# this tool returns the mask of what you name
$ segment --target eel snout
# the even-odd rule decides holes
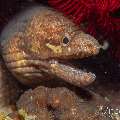
[[[76,35],[73,41],[73,42],[70,43],[71,52],[73,60],[75,58],[85,58],[91,56],[97,55],[99,53],[101,46],[97,40],[95,38],[88,34],[81,32],[80,34]]]

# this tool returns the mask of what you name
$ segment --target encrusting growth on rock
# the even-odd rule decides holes
[[[110,120],[109,117],[102,115],[102,109],[100,109],[103,104],[97,103],[99,104],[95,104],[99,101],[93,102],[85,101],[83,98],[79,97],[72,91],[68,89],[63,87],[53,88],[42,87],[38,87],[33,90],[29,90],[27,91],[22,95],[17,103],[18,110],[23,111],[25,112],[24,116],[26,116],[26,114],[29,118],[31,117],[35,119],[36,120],[57,120],[55,119],[64,120]],[[104,100],[104,104],[106,103]]]

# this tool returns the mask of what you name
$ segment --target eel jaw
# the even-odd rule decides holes
[[[94,73],[88,72],[86,72],[77,68],[71,66],[66,64],[60,63],[59,62],[55,60],[51,60],[50,62],[49,60],[50,66],[50,72],[56,76],[63,79],[65,81],[69,83],[79,87],[86,86],[90,84],[94,81],[96,77]]]

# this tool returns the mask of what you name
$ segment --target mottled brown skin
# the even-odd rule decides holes
[[[6,116],[12,120],[23,120],[21,116],[19,115],[17,111],[14,112],[9,114]]]
[[[2,48],[2,54],[5,62],[8,68],[17,79],[24,84],[29,85],[36,85],[41,84],[42,81],[46,80],[50,80],[57,77],[61,78],[65,81],[77,86],[83,86],[87,85],[91,83],[95,80],[95,75],[90,72],[86,72],[72,66],[73,65],[68,65],[70,59],[74,59],[83,58],[98,54],[101,47],[95,38],[83,32],[73,23],[68,19],[61,14],[49,8],[40,6],[35,6],[30,8],[18,16],[10,23],[8,25],[3,31],[0,39]]]
[[[93,95],[89,101],[85,101],[83,98],[79,97],[72,91],[66,88],[62,87],[54,88],[38,87],[33,90],[29,90],[24,93],[20,98],[17,104],[18,110],[19,111],[24,111],[25,117],[34,117],[34,119],[32,120],[111,120],[108,116],[104,115],[102,115],[102,111],[101,106],[102,106],[107,103],[103,99],[101,103],[99,101],[101,100],[95,100],[93,97],[96,97],[92,94]],[[98,95],[97,97],[99,98]]]
[[[7,69],[1,56],[0,57],[0,113],[3,112],[7,114],[12,112],[16,110],[15,104],[18,99],[18,98],[22,92],[22,90],[16,79],[15,79]]]

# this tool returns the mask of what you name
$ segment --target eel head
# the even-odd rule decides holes
[[[10,34],[12,35],[8,35],[7,42],[3,42],[2,44],[2,48],[3,56],[7,65],[9,69],[22,83],[26,84],[30,84],[30,85],[34,83],[36,84],[40,83],[39,81],[46,79],[48,79],[56,76],[63,79],[65,81],[78,86],[84,86],[89,84],[95,80],[95,74],[94,74],[90,72],[86,72],[75,67],[69,62],[69,60],[74,59],[80,59],[98,54],[101,47],[101,46],[96,39],[80,30],[80,28],[75,25],[75,24],[65,17],[60,13],[56,12],[56,11],[46,7],[37,7],[26,11],[25,15],[24,13],[25,18],[21,20],[14,24],[16,24],[17,28],[13,28],[18,30],[16,32],[15,30]],[[9,29],[14,29],[9,27],[6,31],[7,33]],[[34,11],[35,12],[30,12],[30,11]],[[22,15],[21,13],[21,17],[23,17]],[[23,25],[24,22],[24,27]]]

